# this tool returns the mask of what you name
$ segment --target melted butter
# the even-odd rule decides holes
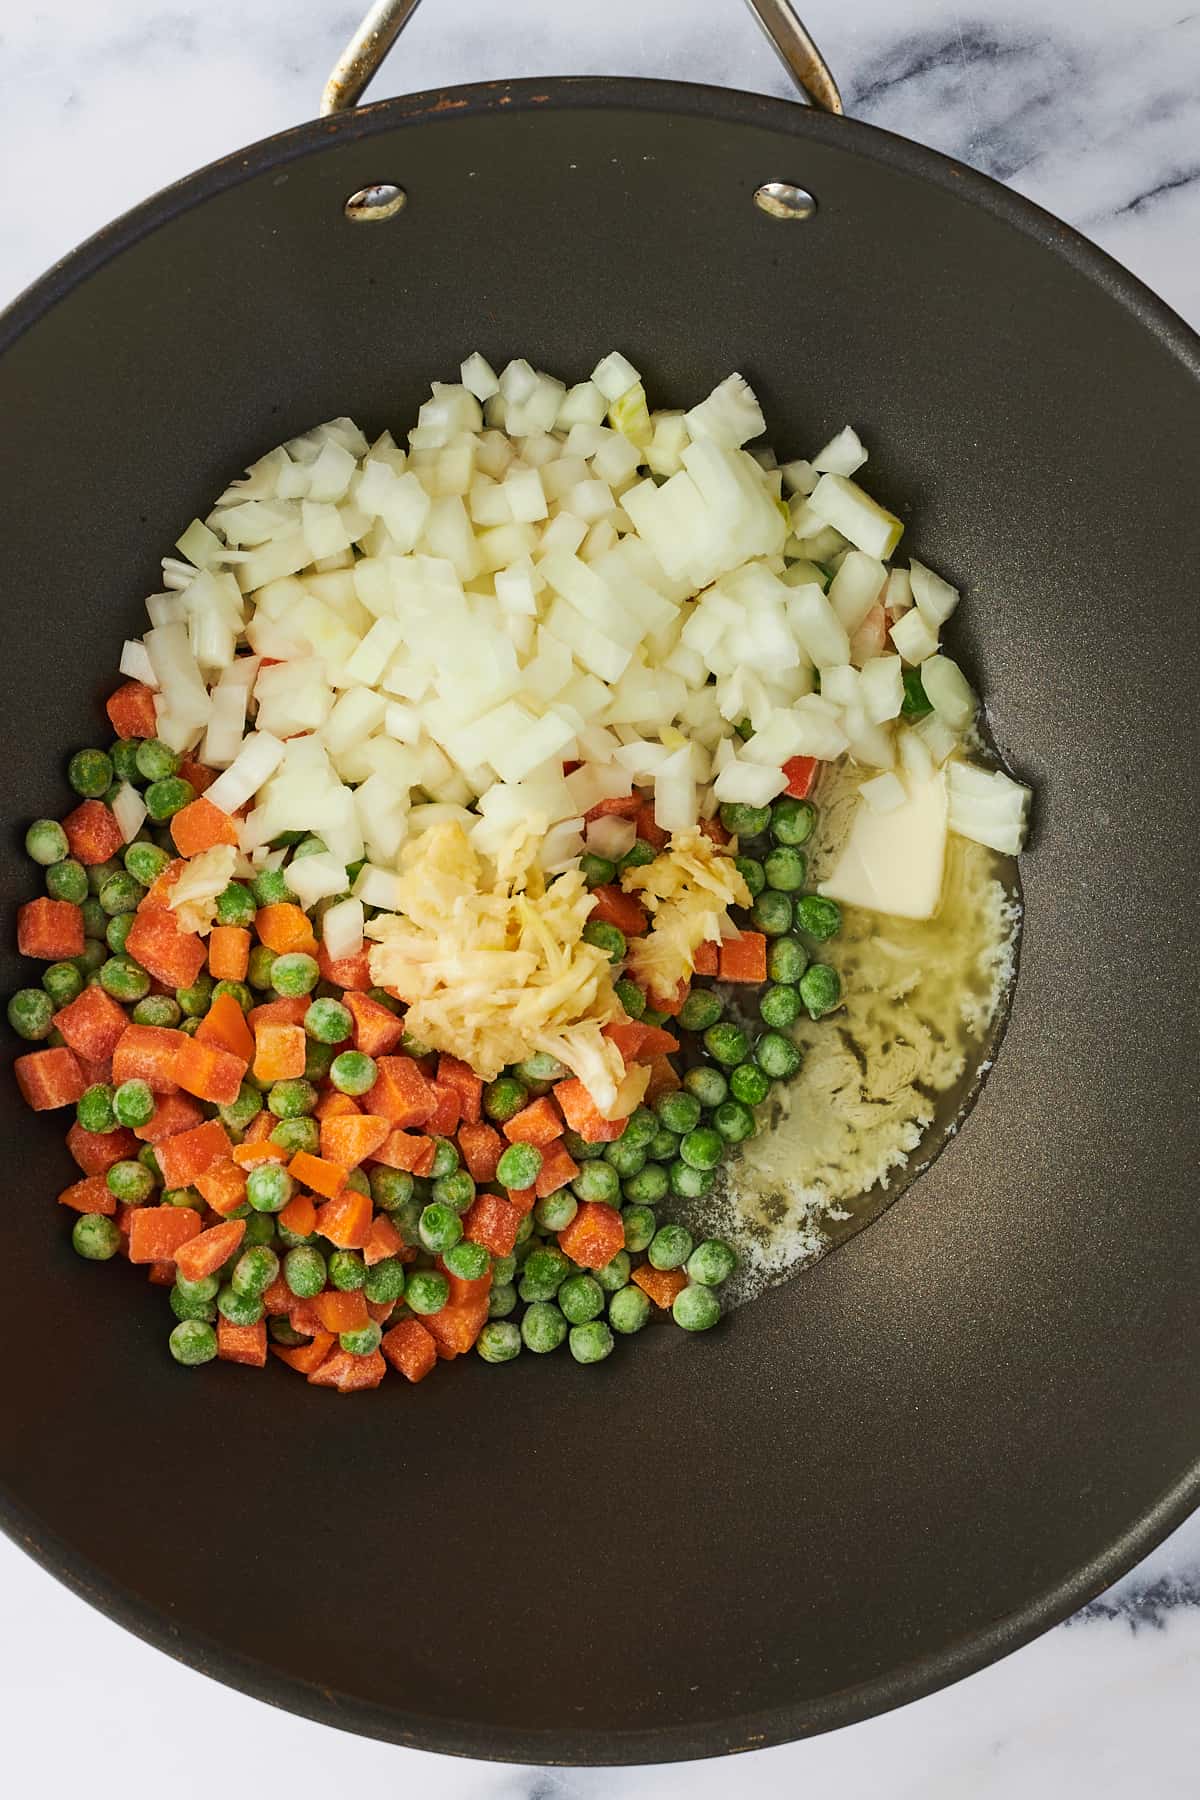
[[[967,840],[950,836],[940,908],[931,920],[916,921],[845,907],[843,931],[815,954],[839,969],[845,1006],[820,1022],[803,1021],[793,1033],[805,1060],[794,1082],[776,1090],[761,1112],[759,1134],[742,1148],[720,1189],[690,1208],[692,1229],[726,1236],[738,1250],[741,1265],[728,1297],[740,1301],[778,1282],[872,1220],[951,1135],[989,1065],[1003,1000],[1012,981],[1020,914],[1013,862]],[[842,776],[821,795],[819,834],[809,860],[816,880],[839,853],[854,806],[854,782]]]

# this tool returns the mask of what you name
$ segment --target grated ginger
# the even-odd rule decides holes
[[[629,943],[628,972],[654,995],[669,995],[694,973],[696,952],[703,943],[738,935],[727,910],[730,905],[751,906],[749,891],[731,856],[727,855],[697,830],[675,834],[668,849],[649,864],[624,870],[621,880],[625,891],[638,893],[652,916],[652,930]]]
[[[546,827],[543,819],[528,819],[511,835],[492,862],[476,853],[458,822],[443,823],[409,842],[401,852],[395,911],[369,921],[371,980],[396,992],[408,1005],[407,1027],[415,1037],[462,1060],[486,1080],[540,1050],[557,1058],[581,1080],[603,1117],[623,1118],[641,1102],[650,1070],[633,1066],[627,1073],[619,1050],[602,1036],[602,1025],[625,1016],[613,990],[613,966],[605,953],[581,940],[593,903],[582,876],[572,869],[548,885],[536,861]]]
[[[239,852],[231,845],[217,845],[195,856],[188,861],[169,890],[167,906],[176,913],[180,929],[203,934],[208,934],[216,918],[218,897],[233,878]]]

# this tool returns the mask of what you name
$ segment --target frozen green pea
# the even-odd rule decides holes
[[[488,1315],[490,1319],[506,1319],[515,1309],[518,1303],[516,1287],[512,1282],[500,1283],[493,1282],[488,1297]]]
[[[272,971],[276,958],[276,953],[263,945],[256,945],[250,950],[247,972],[247,979],[250,986],[262,992],[272,987]]]
[[[146,789],[143,796],[150,818],[156,822],[168,820],[197,798],[195,789],[190,782],[177,776],[152,782]]]
[[[578,1201],[569,1187],[565,1187],[537,1201],[534,1210],[534,1216],[538,1225],[546,1231],[557,1232],[566,1228],[571,1222],[578,1210]]]
[[[121,1233],[115,1222],[104,1214],[93,1213],[80,1215],[73,1225],[71,1239],[74,1250],[86,1260],[107,1261],[115,1255],[121,1244]]]
[[[77,1103],[76,1110],[77,1121],[84,1130],[95,1133],[105,1134],[117,1129],[117,1122],[113,1108],[113,1088],[110,1084],[96,1083],[87,1088]]]
[[[756,807],[737,802],[726,802],[720,806],[720,820],[726,831],[740,839],[760,836],[769,826],[771,817],[770,806]]]
[[[591,1274],[579,1274],[563,1280],[557,1291],[557,1304],[570,1325],[576,1325],[586,1323],[604,1313],[605,1303],[604,1290]]]
[[[808,964],[809,959],[806,950],[794,937],[783,937],[773,941],[769,947],[767,961],[769,977],[772,983],[792,985],[798,982]]]
[[[125,1004],[141,1001],[149,996],[151,981],[149,974],[137,961],[126,953],[122,952],[107,959],[99,970],[100,986],[113,998]]]
[[[522,1333],[516,1326],[503,1319],[491,1319],[483,1326],[476,1341],[476,1350],[483,1361],[494,1364],[506,1363],[519,1356],[522,1346]]]
[[[692,1253],[693,1241],[690,1233],[684,1226],[677,1224],[666,1224],[659,1229],[649,1247],[647,1254],[651,1265],[658,1270],[667,1271],[682,1267]]]
[[[616,927],[605,921],[592,919],[586,924],[581,935],[584,942],[604,952],[612,963],[620,963],[627,954],[627,941],[624,934]]]
[[[19,1036],[28,1041],[39,1041],[47,1036],[53,1027],[54,1002],[42,988],[25,988],[14,994],[8,1003],[7,1014],[10,1025]]]
[[[282,1211],[292,1197],[294,1190],[294,1180],[280,1164],[262,1164],[250,1171],[247,1177],[246,1198],[253,1210],[268,1213],[276,1213]]]
[[[121,864],[113,859],[108,859],[100,863],[88,865],[87,876],[89,887],[92,893],[97,895],[108,879],[114,874],[120,872]]]
[[[313,1246],[306,1245],[289,1249],[283,1261],[283,1278],[288,1289],[299,1298],[310,1299],[324,1291],[327,1278],[327,1267],[325,1258],[320,1250]]]
[[[248,1013],[255,1004],[254,998],[248,986],[240,981],[224,979],[216,981],[213,990],[213,1001],[224,995],[232,998],[243,1013]]]
[[[822,943],[840,932],[842,921],[840,909],[836,902],[819,895],[805,895],[796,904],[796,926],[808,936]]]
[[[753,1112],[746,1104],[734,1098],[729,1098],[713,1111],[712,1124],[726,1143],[735,1144],[745,1141],[756,1134],[757,1127]]]
[[[828,964],[812,963],[799,982],[799,996],[812,1019],[816,1020],[833,1010],[841,1003],[841,982],[837,971]]]
[[[521,1338],[527,1349],[536,1354],[548,1354],[560,1347],[568,1333],[568,1324],[559,1308],[552,1303],[539,1301],[527,1306],[521,1325]]]
[[[623,1198],[637,1206],[648,1207],[656,1205],[667,1195],[669,1184],[665,1170],[660,1162],[648,1162],[645,1167],[622,1183]],[[673,1148],[678,1144],[672,1133]]]
[[[170,1290],[168,1298],[171,1309],[178,1320],[199,1320],[206,1323],[215,1323],[217,1316],[217,1308],[214,1300],[210,1298],[202,1298],[189,1292],[176,1282]]]
[[[501,1155],[497,1165],[497,1180],[508,1189],[516,1191],[526,1189],[532,1186],[541,1170],[543,1161],[542,1152],[532,1144],[514,1143],[509,1145]]]
[[[683,1079],[684,1089],[696,1098],[704,1108],[711,1109],[721,1104],[728,1092],[728,1080],[724,1073],[710,1064],[698,1064],[687,1070]]]
[[[767,1031],[760,1036],[755,1046],[755,1058],[764,1072],[773,1080],[788,1080],[798,1072],[802,1061],[802,1054],[798,1047],[788,1038],[776,1031]]]
[[[303,952],[289,952],[276,957],[271,970],[271,984],[282,998],[295,998],[304,997],[312,991],[319,979],[319,967],[315,958]]]
[[[308,1037],[324,1044],[334,1045],[346,1041],[352,1034],[354,1025],[353,1016],[348,1008],[335,999],[321,998],[313,1001],[308,1008],[303,1022],[305,1031]]]
[[[711,1170],[716,1168],[724,1155],[725,1140],[719,1131],[709,1126],[700,1126],[684,1135],[680,1144],[680,1156],[692,1169]]]
[[[724,1021],[709,1028],[704,1035],[705,1048],[715,1061],[727,1067],[733,1067],[745,1060],[749,1050],[749,1041],[744,1030],[732,1022]]]
[[[226,1282],[219,1290],[217,1298],[217,1308],[230,1324],[238,1326],[250,1326],[258,1323],[263,1313],[262,1301],[257,1295],[239,1292],[230,1282]]]
[[[80,906],[87,900],[90,892],[86,870],[83,865],[74,859],[69,858],[48,867],[45,872],[44,883],[48,897]]]
[[[69,845],[65,831],[58,822],[50,819],[34,820],[27,830],[25,837],[25,850],[32,860],[42,866],[49,866],[66,858],[69,853]]]
[[[328,1258],[328,1277],[331,1286],[341,1291],[356,1291],[362,1289],[366,1280],[366,1265],[363,1257],[357,1250],[335,1249]]]
[[[114,1089],[112,1100],[113,1113],[119,1125],[135,1130],[148,1124],[155,1117],[156,1105],[154,1094],[146,1080],[135,1078],[123,1082]]]
[[[678,1016],[678,1024],[685,1030],[701,1033],[717,1022],[721,1017],[723,1008],[720,999],[711,989],[695,988],[687,996]]]
[[[613,1293],[608,1302],[608,1319],[611,1329],[624,1335],[631,1335],[641,1330],[649,1320],[652,1302],[641,1288],[631,1284]]]
[[[180,766],[180,756],[158,738],[141,740],[136,753],[137,770],[145,782],[154,783],[176,775]]]
[[[774,1029],[787,1031],[798,1019],[804,1010],[802,998],[797,988],[786,984],[775,984],[765,989],[760,997],[759,1006],[760,1014],[765,1024]]]
[[[595,1271],[595,1279],[606,1292],[613,1292],[627,1284],[630,1278],[632,1264],[628,1251],[623,1248],[615,1253],[608,1263]]]
[[[668,1172],[671,1191],[677,1198],[692,1199],[703,1197],[710,1191],[715,1181],[715,1172],[711,1169],[700,1169],[678,1157],[669,1167]]]
[[[398,1255],[383,1259],[367,1268],[363,1291],[367,1300],[375,1304],[390,1304],[402,1297],[405,1289],[406,1275],[405,1266]]]
[[[105,934],[105,942],[114,955],[122,955],[125,951],[126,940],[137,916],[134,912],[117,913],[108,918]]]
[[[816,810],[808,800],[785,796],[774,802],[771,811],[771,834],[777,844],[787,846],[800,846],[807,842],[812,834],[816,817]]]
[[[267,1245],[257,1244],[244,1249],[238,1257],[230,1277],[231,1285],[239,1295],[259,1298],[278,1276],[280,1267],[279,1258]]]
[[[214,984],[212,977],[202,972],[193,984],[188,987],[175,990],[175,998],[186,1018],[201,1018],[210,1007]]]
[[[764,866],[768,890],[789,894],[797,892],[804,884],[807,874],[807,860],[803,852],[788,845],[780,844],[765,857]]]
[[[437,1312],[447,1303],[449,1296],[449,1282],[444,1273],[435,1269],[415,1269],[408,1277],[405,1296],[408,1304],[414,1313],[425,1317]]]
[[[625,1246],[628,1251],[637,1253],[647,1249],[657,1229],[657,1222],[651,1207],[641,1204],[631,1204],[623,1208],[621,1216],[625,1235]],[[667,1186],[666,1174],[659,1170],[663,1177],[664,1193]]]
[[[711,1288],[701,1285],[688,1285],[677,1294],[672,1304],[672,1316],[676,1324],[688,1331],[702,1331],[710,1329],[719,1321],[721,1314],[720,1302]]]
[[[101,750],[89,748],[76,752],[69,761],[67,774],[69,783],[75,792],[86,798],[99,798],[105,794],[113,782],[113,764],[109,756]]]
[[[171,1355],[180,1364],[186,1366],[197,1366],[210,1362],[217,1356],[218,1338],[212,1324],[203,1319],[189,1318],[178,1322],[170,1333],[168,1344]]]
[[[574,1359],[581,1364],[589,1364],[603,1361],[611,1354],[614,1347],[614,1341],[610,1328],[601,1320],[597,1319],[585,1324],[572,1326],[569,1333],[569,1349]]]
[[[289,1119],[311,1114],[318,1101],[317,1089],[303,1077],[277,1081],[272,1085],[267,1101],[268,1108],[278,1119]]]
[[[638,1020],[643,1017],[646,1007],[646,999],[643,991],[634,981],[623,977],[614,984],[614,993],[629,1019]]]
[[[125,871],[144,888],[148,889],[169,865],[171,859],[166,852],[152,843],[138,840],[128,845],[123,856]]]
[[[750,910],[750,918],[755,929],[772,938],[785,936],[791,930],[793,922],[793,905],[789,894],[768,887],[756,897]]]
[[[41,984],[56,1009],[67,1005],[81,993],[84,985],[83,974],[73,961],[50,963],[41,975]]]

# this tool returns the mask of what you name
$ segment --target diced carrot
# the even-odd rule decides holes
[[[305,1031],[300,1024],[281,1024],[265,1022],[259,1025],[253,1040],[253,1072],[258,1081],[266,1083],[302,1077],[306,1066],[307,1042]]]
[[[480,1193],[462,1218],[464,1234],[467,1239],[481,1244],[495,1256],[506,1256],[513,1251],[522,1214],[506,1199],[490,1193]]]
[[[330,1200],[340,1193],[346,1184],[346,1169],[331,1161],[302,1150],[295,1153],[288,1165],[288,1172],[298,1183]]]
[[[191,754],[185,753],[181,759],[178,774],[183,779],[188,781],[198,795],[204,794],[217,778],[217,772],[196,760]]]
[[[176,1277],[175,1264],[168,1260],[153,1260],[147,1270],[149,1282],[153,1285],[170,1287],[174,1285]]]
[[[265,1002],[251,1009],[247,1016],[248,1025],[256,1037],[262,1026],[269,1024],[284,1024],[302,1027],[310,1002],[306,997],[294,997]]]
[[[502,1125],[503,1136],[511,1143],[524,1143],[543,1148],[562,1136],[563,1122],[558,1109],[549,1095],[544,1095],[529,1104]]]
[[[245,1130],[242,1141],[243,1145],[257,1145],[269,1140],[273,1131],[279,1122],[265,1106],[251,1121]]]
[[[96,1174],[70,1185],[58,1195],[58,1203],[70,1207],[80,1213],[96,1213],[110,1215],[115,1214],[117,1201],[108,1186],[104,1175]]]
[[[436,1313],[426,1317],[423,1322],[434,1340],[457,1354],[464,1354],[472,1348],[488,1315],[488,1299],[484,1297],[457,1303],[449,1302]]]
[[[113,1077],[118,1084],[131,1079],[145,1080],[157,1094],[175,1094],[178,1088],[175,1073],[177,1055],[185,1039],[184,1034],[167,1027],[127,1024],[113,1051]]]
[[[619,1209],[599,1203],[582,1202],[570,1223],[557,1234],[559,1246],[566,1254],[584,1267],[598,1269],[605,1267],[624,1246],[624,1227]]]
[[[54,1023],[71,1049],[85,1060],[111,1059],[116,1045],[127,1028],[128,1020],[122,1007],[98,985],[84,988],[76,998],[54,1014]]]
[[[722,848],[727,847],[731,841],[731,835],[717,817],[700,821],[700,832],[712,842]]]
[[[135,1136],[142,1141],[156,1145],[164,1139],[191,1129],[204,1122],[204,1114],[198,1103],[189,1096],[173,1092],[168,1094],[156,1093],[156,1110],[152,1119],[144,1126],[136,1128]]]
[[[405,1128],[424,1124],[436,1110],[437,1100],[432,1087],[415,1060],[407,1056],[383,1056],[377,1062],[377,1080],[363,1099],[369,1113],[391,1119],[394,1125]]]
[[[334,1198],[328,1200],[317,1209],[316,1230],[338,1247],[345,1249],[362,1249],[369,1238],[372,1217],[372,1203],[370,1197],[360,1193],[354,1188],[346,1187]]]
[[[375,1152],[386,1140],[392,1131],[391,1121],[378,1116],[356,1113],[329,1117],[322,1120],[320,1137],[321,1155],[344,1169],[356,1167]]]
[[[201,1099],[217,1105],[227,1105],[237,1100],[248,1065],[246,1059],[194,1037],[183,1036],[174,1070],[180,1087]]]
[[[138,911],[155,910],[162,910],[168,907],[172,889],[186,866],[185,861],[179,857],[169,862],[155,879],[140,902]]]
[[[193,1184],[215,1212],[226,1219],[246,1203],[246,1171],[228,1155],[214,1160],[207,1168],[196,1175]]]
[[[534,1186],[522,1189],[516,1189],[510,1188],[505,1191],[509,1202],[521,1218],[533,1210],[537,1199],[536,1190]]]
[[[292,1303],[287,1315],[293,1329],[310,1338],[323,1330],[312,1301],[307,1299],[303,1300],[293,1297]]]
[[[576,1077],[556,1083],[553,1093],[568,1126],[589,1143],[614,1141],[624,1130],[624,1120],[611,1121],[604,1119],[595,1106],[587,1089]]]
[[[365,947],[353,956],[335,959],[330,957],[322,943],[318,950],[318,961],[321,978],[347,991],[365,991],[373,985],[369,968],[369,948]]]
[[[603,817],[612,816],[630,819],[635,818],[643,803],[641,796],[634,791],[626,796],[615,796],[602,799],[589,808],[584,815],[587,822]]]
[[[316,958],[318,946],[308,917],[297,904],[286,902],[278,902],[258,909],[255,921],[255,928],[261,942],[279,955],[301,951]]]
[[[593,889],[590,920],[613,925],[628,937],[642,935],[649,925],[646,912],[639,902],[616,885],[601,885]]]
[[[13,1067],[19,1089],[27,1105],[38,1111],[76,1104],[85,1090],[86,1083],[78,1060],[69,1048],[61,1046],[28,1053],[16,1058]]]
[[[273,1354],[290,1367],[308,1376],[324,1362],[335,1341],[333,1334],[320,1329],[308,1344],[292,1347],[272,1345]]]
[[[268,1139],[260,1139],[252,1142],[246,1140],[231,1149],[232,1159],[243,1169],[248,1172],[252,1169],[272,1163],[286,1164],[290,1153]]]
[[[204,796],[200,796],[174,814],[170,822],[171,835],[181,856],[189,858],[221,845],[237,846],[238,841],[236,821]]]
[[[110,1084],[112,1076],[112,1063],[111,1058],[95,1060],[79,1057],[78,1059],[86,1085]]]
[[[208,951],[209,971],[215,980],[244,981],[248,966],[251,943],[251,932],[243,927],[217,925],[210,930]]]
[[[40,897],[20,906],[17,913],[17,947],[22,956],[49,961],[66,960],[83,954],[84,945],[83,914],[80,907],[69,901]]]
[[[341,1394],[376,1388],[382,1381],[386,1373],[387,1364],[378,1350],[364,1356],[353,1355],[339,1349],[332,1352],[308,1378],[310,1385],[335,1387]]]
[[[635,821],[638,837],[648,843],[657,850],[667,846],[670,834],[659,826],[655,819],[652,803],[644,802],[640,807],[635,817]]]
[[[648,1026],[638,1021],[618,1021],[603,1027],[603,1035],[617,1046],[626,1064],[657,1054],[667,1054],[679,1050],[679,1040],[660,1027]]]
[[[815,783],[817,771],[817,759],[809,756],[794,756],[783,763],[782,771],[787,779],[786,795],[796,798],[806,798],[810,794]]]
[[[117,736],[124,739],[153,738],[158,733],[153,690],[139,681],[130,680],[117,689],[105,703],[106,712]]]
[[[490,1271],[475,1279],[466,1279],[456,1275],[445,1266],[444,1260],[440,1255],[437,1260],[437,1265],[446,1276],[449,1287],[449,1304],[457,1305],[487,1297],[493,1285],[493,1279]]]
[[[694,971],[697,975],[708,976],[716,976],[718,971],[718,943],[711,941],[707,941],[699,946],[694,955]]]
[[[644,1291],[657,1307],[665,1311],[670,1308],[676,1296],[687,1284],[687,1278],[682,1269],[658,1270],[647,1262],[632,1272],[631,1280]]]
[[[311,1115],[322,1123],[328,1119],[361,1114],[362,1110],[357,1101],[331,1087],[322,1093]],[[392,1122],[388,1120],[389,1131],[392,1127]]]
[[[386,1007],[366,994],[351,990],[343,993],[343,1002],[354,1018],[353,1042],[355,1048],[373,1057],[385,1056],[401,1042],[405,1031],[405,1023]]]
[[[189,1186],[217,1160],[228,1157],[231,1145],[228,1136],[220,1121],[213,1119],[193,1128],[176,1133],[157,1143],[155,1149],[165,1186],[172,1188]]]
[[[367,1300],[367,1307],[369,1318],[382,1326],[392,1315],[396,1309],[398,1301],[378,1302]]]
[[[466,1062],[442,1052],[438,1061],[437,1081],[441,1086],[454,1088],[460,1095],[462,1120],[472,1125],[478,1122],[481,1116],[483,1083]]]
[[[296,1193],[277,1217],[284,1227],[300,1236],[308,1236],[315,1230],[317,1221],[317,1208],[310,1194],[304,1193]]]
[[[421,1320],[412,1317],[402,1319],[384,1335],[380,1348],[387,1361],[411,1383],[418,1383],[430,1373],[436,1364],[437,1357],[434,1339]]]
[[[179,1248],[176,1254],[176,1266],[180,1275],[189,1281],[195,1281],[215,1273],[239,1247],[245,1232],[245,1219],[230,1219],[218,1225],[208,1228]]]
[[[690,983],[686,980],[681,980],[672,993],[660,994],[652,992],[648,995],[651,1004],[655,1009],[671,1016],[677,1016],[689,994]]]
[[[436,1147],[432,1138],[397,1128],[392,1131],[387,1139],[372,1155],[372,1160],[394,1168],[405,1170],[417,1176],[427,1176],[432,1168]]]
[[[122,1128],[106,1133],[95,1133],[87,1131],[76,1122],[71,1127],[66,1136],[68,1150],[79,1167],[87,1175],[103,1175],[115,1162],[135,1158],[140,1146],[132,1131]]]
[[[740,937],[723,940],[720,948],[719,959],[720,979],[724,981],[756,984],[765,982],[767,975],[767,951],[765,934],[745,930]]]
[[[203,967],[206,955],[204,941],[197,934],[180,930],[175,913],[167,909],[147,908],[144,904],[136,914],[125,943],[126,952],[158,979],[174,989],[193,985]]]
[[[431,1085],[436,1101],[435,1110],[425,1122],[426,1128],[430,1134],[441,1137],[453,1137],[458,1128],[461,1117],[461,1097],[457,1089],[444,1086],[435,1080]]]
[[[296,1301],[281,1271],[262,1294],[262,1302],[265,1314],[269,1317],[279,1317],[287,1315]]]
[[[103,801],[91,799],[84,801],[62,821],[72,856],[87,866],[93,866],[116,857],[123,850],[124,841],[122,831],[111,810]]]
[[[469,1173],[476,1182],[481,1184],[493,1181],[504,1144],[498,1132],[488,1122],[463,1123],[458,1132],[458,1145]]]
[[[390,1219],[385,1214],[377,1214],[373,1220],[367,1241],[363,1248],[364,1259],[369,1266],[403,1252],[405,1248],[403,1240]]]
[[[663,1093],[677,1090],[682,1085],[680,1076],[667,1056],[657,1056],[650,1059],[650,1078],[644,1096],[644,1102],[648,1105]]]
[[[313,1301],[314,1309],[323,1327],[331,1332],[338,1333],[365,1325],[369,1322],[365,1298],[361,1289],[343,1291],[330,1288],[315,1297]]]
[[[223,1314],[217,1314],[218,1359],[263,1368],[267,1360],[267,1340],[265,1319],[259,1319],[255,1324],[246,1326],[233,1325]]]
[[[196,1040],[226,1050],[248,1064],[255,1053],[255,1040],[246,1022],[246,1018],[238,1002],[231,993],[224,992],[214,998],[206,1015],[202,1018],[195,1034]]]
[[[579,1167],[569,1153],[560,1139],[545,1149],[541,1168],[535,1180],[535,1193],[537,1198],[543,1198],[555,1192],[578,1176]]]
[[[167,1206],[134,1208],[130,1222],[129,1243],[129,1258],[132,1263],[173,1262],[180,1247],[201,1233],[202,1223],[199,1214],[191,1207]]]

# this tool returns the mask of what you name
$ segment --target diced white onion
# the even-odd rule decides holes
[[[364,908],[361,900],[352,897],[339,902],[326,910],[322,923],[322,937],[327,954],[334,961],[357,955],[363,948]]]

